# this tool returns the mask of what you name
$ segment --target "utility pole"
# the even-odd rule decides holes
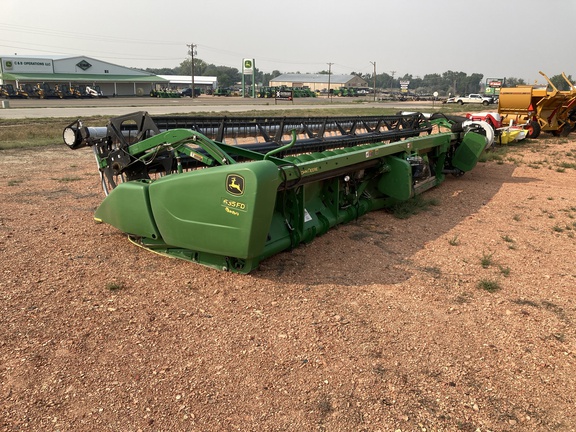
[[[195,96],[195,86],[194,77],[195,73],[194,66],[194,55],[196,54],[195,50],[196,46],[195,44],[189,44],[186,46],[190,49],[191,61],[191,94],[192,100]]]
[[[374,67],[373,74],[373,82],[374,102],[376,101],[376,62],[370,62],[373,66]]]
[[[396,71],[391,71],[391,77],[392,77],[390,85],[390,86],[391,91],[393,87],[394,73],[395,75]]]
[[[332,101],[330,92],[331,76],[331,66],[335,63],[327,63],[329,67],[328,76],[328,97],[331,103],[331,101]]]

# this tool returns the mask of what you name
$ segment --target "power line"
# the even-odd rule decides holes
[[[182,41],[169,41],[149,40],[91,34],[87,33],[68,32],[44,28],[16,25],[8,23],[0,23],[0,30],[4,29],[9,31],[35,35],[52,36],[65,39],[73,39],[74,41],[83,40],[106,42],[117,44],[120,42],[125,43],[146,46],[154,45],[167,46],[181,46]],[[301,62],[282,59],[263,57],[259,57],[260,61],[266,61],[283,64],[304,65],[318,65],[322,63]],[[195,44],[205,49],[231,55],[242,58],[242,55],[236,52],[201,44]],[[38,46],[50,46],[61,50],[62,45],[48,45],[32,44]]]
[[[172,46],[176,48],[182,45],[182,41],[154,40],[149,40],[74,32],[0,22],[0,47],[16,50],[25,50],[38,53],[48,53],[58,55],[72,55],[78,52],[78,48],[72,46],[72,42],[85,41],[99,42],[103,44],[114,44],[115,47],[122,43],[143,46],[141,47],[160,46]],[[82,48],[82,54],[98,56],[113,60],[160,61],[182,61],[183,57],[138,55],[132,54],[128,56],[119,52],[114,52],[103,50],[94,50]],[[322,63],[291,60],[286,58],[258,57],[260,64],[268,63],[270,68],[277,68],[277,65],[288,65],[297,66],[302,65],[310,67],[321,67]],[[23,44],[23,38],[19,38],[18,42],[10,40],[14,33],[28,34],[37,40],[39,35],[44,37],[43,41],[52,38],[66,39],[67,43],[44,44],[33,42]],[[235,58],[233,62],[240,62],[243,56],[237,52],[201,44],[193,44],[206,51],[224,54]],[[334,65],[355,71],[354,67],[332,63]],[[230,60],[220,62],[230,67]],[[2,33],[10,33],[9,37],[2,37]]]
[[[87,50],[82,54],[91,55],[98,55],[110,59],[120,60],[122,59],[126,60],[171,61],[181,61],[183,58],[165,57],[133,57],[124,55],[120,56],[106,52]],[[77,53],[73,54],[69,51],[63,51],[52,49],[48,50],[35,47],[38,46],[50,47],[50,45],[27,45],[29,46],[0,44],[0,47],[8,48],[18,50],[24,50],[43,53],[68,56],[77,55]]]
[[[86,33],[68,32],[43,28],[24,26],[4,23],[0,23],[0,29],[4,29],[13,32],[25,33],[37,35],[48,35],[63,38],[72,38],[75,40],[84,40],[107,41],[114,43],[123,42],[144,45],[180,45],[180,42],[172,41],[147,40],[112,36],[100,35]]]

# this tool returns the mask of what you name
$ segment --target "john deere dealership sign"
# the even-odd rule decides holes
[[[53,63],[51,59],[27,58],[17,56],[19,57],[8,57],[2,58],[2,70],[6,72],[25,73],[25,72],[32,73],[53,73]]]
[[[252,59],[244,59],[243,62],[243,74],[249,75],[253,75],[254,71],[254,60]]]
[[[246,81],[245,76],[251,76],[251,97],[254,98],[255,96],[255,64],[254,59],[248,59],[244,58],[242,66],[242,97],[246,96],[245,92],[246,90]]]

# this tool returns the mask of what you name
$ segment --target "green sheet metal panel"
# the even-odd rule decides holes
[[[277,166],[268,160],[246,163],[221,166],[172,175],[156,180],[150,187],[150,197],[152,210],[163,240],[169,245],[204,252],[244,259],[252,258],[261,254],[269,231],[280,179]]]
[[[464,172],[468,172],[474,168],[486,146],[486,140],[484,136],[476,133],[466,133],[461,144],[460,144],[456,150],[452,161],[452,165]]]
[[[384,173],[381,177],[378,184],[378,190],[389,197],[399,200],[408,200],[413,196],[412,177],[412,169],[408,161],[395,156],[388,156],[384,158],[389,167],[389,171]]]
[[[154,239],[158,239],[160,235],[153,218],[150,206],[148,190],[150,184],[146,181],[134,181],[132,182],[122,183],[112,190],[100,205],[97,210],[94,217],[98,222],[104,222],[109,224],[124,232],[132,235]]]

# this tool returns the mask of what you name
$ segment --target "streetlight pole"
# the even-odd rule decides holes
[[[373,99],[375,103],[376,99],[376,62],[370,62],[373,66],[374,67],[373,74],[373,89],[374,95]]]
[[[191,44],[187,45],[190,50],[191,60],[191,98],[193,99],[195,96],[195,86],[194,77],[195,73],[194,66],[194,58],[196,45],[194,44]]]
[[[331,65],[332,67],[333,63],[327,63],[329,67],[328,76],[328,97],[331,103],[331,101],[332,101],[330,92],[331,76]]]

